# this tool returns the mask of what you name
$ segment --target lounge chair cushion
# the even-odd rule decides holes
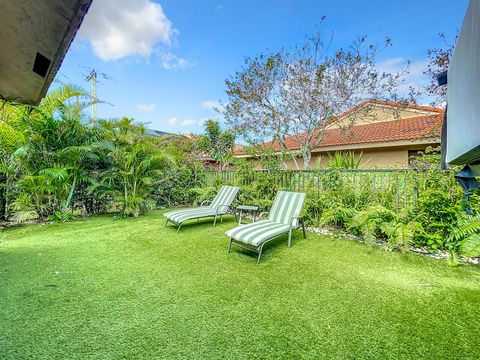
[[[263,220],[245,225],[241,225],[230,230],[224,233],[229,237],[235,240],[251,245],[255,246],[259,246],[263,243],[275,237],[285,233],[288,233],[290,226],[285,224],[279,223],[274,222],[269,220]]]
[[[209,207],[221,210],[224,214],[227,210],[221,205],[226,205],[230,206],[235,198],[239,190],[239,188],[234,186],[222,186],[218,193],[212,202]],[[218,212],[221,213],[220,211]]]
[[[269,220],[274,222],[279,223],[290,225],[293,219],[299,216],[301,211],[302,210],[306,195],[305,193],[285,191],[279,191],[275,199],[270,211],[269,216]],[[298,226],[297,221],[292,226]]]
[[[209,206],[179,209],[165,213],[164,216],[170,221],[174,223],[179,224],[187,220],[206,217],[213,217],[216,215],[224,215],[228,211],[228,207],[231,205],[239,190],[239,188],[234,186],[222,186],[215,198]]]
[[[175,223],[181,223],[186,220],[191,219],[206,217],[215,216],[215,212],[216,212],[213,208],[209,207],[200,207],[196,208],[190,208],[180,209],[168,212],[164,214],[167,219]]]

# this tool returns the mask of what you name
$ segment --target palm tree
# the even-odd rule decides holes
[[[168,138],[158,138],[146,136],[144,126],[133,124],[133,119],[124,118],[120,120],[99,123],[103,127],[104,139],[100,144],[110,161],[110,167],[104,170],[101,176],[101,181],[90,188],[110,193],[121,205],[123,216],[138,216],[142,211],[152,208],[155,204],[150,196],[155,186],[159,186],[163,182],[166,169],[177,164],[174,156],[164,146]]]
[[[40,218],[44,218],[58,211],[65,212],[70,207],[75,191],[79,184],[87,180],[88,167],[96,160],[92,145],[98,139],[98,130],[94,127],[88,125],[88,121],[84,116],[82,110],[90,104],[90,98],[87,92],[76,86],[70,85],[61,85],[46,96],[38,106],[16,106],[14,115],[15,121],[14,128],[23,134],[24,140],[21,146],[11,153],[10,157],[17,168],[17,185],[19,193],[15,205],[19,217],[23,218],[25,214],[30,214],[34,211]]]
[[[13,184],[13,180],[15,172],[15,167],[11,158],[12,153],[24,142],[24,138],[21,132],[15,127],[17,117],[15,116],[17,109],[10,102],[2,101],[0,104],[0,219],[4,219],[8,218],[10,205],[10,201],[12,197],[12,192],[14,188]]]

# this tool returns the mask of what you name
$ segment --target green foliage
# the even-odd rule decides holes
[[[382,223],[380,226],[381,230],[386,234],[388,242],[390,248],[395,248],[397,247],[404,253],[408,252],[413,244],[414,240],[415,234],[423,229],[420,223],[416,221],[411,221],[406,223],[402,222],[397,219],[394,219],[389,222]]]
[[[339,206],[326,209],[323,212],[319,222],[320,225],[333,225],[339,228],[345,229],[352,219],[355,214],[355,209],[351,208],[347,208],[342,206]]]
[[[393,221],[395,218],[394,212],[380,205],[372,205],[354,215],[350,224],[350,228],[362,235],[366,243],[373,244],[378,238],[382,238],[384,234],[382,230],[382,224]]]
[[[29,106],[1,103],[0,122],[0,202],[0,217],[11,218],[15,221],[23,221],[33,218],[57,221],[72,220],[67,216],[75,209],[88,213],[118,209],[125,215],[135,216],[155,206],[155,200],[151,197],[153,189],[161,184],[167,169],[175,169],[175,157],[166,150],[166,140],[146,136],[143,126],[133,124],[132,119],[90,121],[83,110],[91,104],[91,98],[87,92],[74,85],[62,85],[48,93],[38,106]]]
[[[114,199],[121,204],[123,216],[136,216],[154,208],[156,204],[151,196],[155,187],[161,186],[164,180],[165,169],[176,166],[175,157],[161,147],[163,139],[146,136],[143,126],[134,124],[132,119],[123,118],[123,119],[103,124],[105,139],[99,145],[99,149],[105,152],[109,161],[109,167],[101,172],[101,180],[90,187],[90,191],[97,190],[111,193]]]
[[[434,189],[428,189],[419,197],[416,212],[416,219],[422,226],[424,230],[415,237],[415,245],[426,246],[434,250],[445,248],[452,250],[456,247],[456,244],[448,243],[444,240],[448,239],[453,227],[455,226],[458,220],[458,215],[459,206],[450,198],[448,193]]]
[[[440,146],[436,147],[429,146],[422,152],[421,152],[416,156],[410,158],[410,164],[413,168],[420,169],[437,169],[440,167],[441,157],[441,151]]]
[[[480,216],[464,216],[459,223],[459,225],[452,230],[446,243],[451,244],[450,249],[452,253],[457,253],[459,250],[466,256],[472,257],[480,255]]]
[[[15,141],[9,136],[10,144],[3,156],[3,168],[8,170],[5,189],[6,199],[10,200],[6,210],[20,213],[17,219],[23,218],[34,211],[36,216],[45,219],[59,210],[64,211],[71,207],[74,195],[88,180],[88,173],[95,165],[96,161],[92,145],[98,139],[99,133],[95,127],[88,127],[81,108],[88,105],[90,98],[86,92],[74,85],[61,85],[56,90],[52,90],[41,102],[39,106],[9,105],[10,112],[2,118],[7,125],[2,127],[1,133],[5,134],[7,127],[9,133],[21,133],[21,136],[14,136]],[[0,135],[3,140],[6,138]]]
[[[284,164],[287,160],[291,160],[297,157],[298,155],[297,153],[290,151],[281,151],[279,152],[274,148],[270,146],[266,146],[262,145],[258,145],[246,146],[245,149],[246,154],[250,155],[258,161],[261,169],[271,172],[277,171],[288,167]]]
[[[319,221],[325,209],[328,208],[327,201],[327,195],[319,192],[314,189],[308,189],[304,207],[305,211],[304,212],[304,221],[308,224],[316,226],[319,225]]]
[[[193,206],[200,206],[200,204],[204,201],[212,201],[216,194],[217,194],[218,188],[217,186],[201,186],[203,187],[198,187],[192,188],[188,190],[189,195],[194,199]]]
[[[215,159],[219,164],[219,169],[222,169],[232,161],[232,152],[235,138],[232,132],[226,130],[224,131],[221,130],[219,122],[210,119],[205,122],[205,134],[198,139],[197,144],[199,150]]]
[[[344,152],[340,151],[336,151],[333,156],[329,155],[330,156],[330,160],[328,164],[328,168],[333,169],[358,169],[361,167],[363,158],[363,152],[361,152],[356,156],[354,151],[346,151]],[[365,166],[369,161],[368,159],[363,166]]]
[[[54,214],[48,216],[48,220],[52,222],[67,222],[74,221],[75,219],[75,215],[70,211],[64,211],[58,210],[54,212]]]

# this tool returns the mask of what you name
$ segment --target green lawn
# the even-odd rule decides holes
[[[232,217],[214,229],[206,220],[195,226],[184,226],[178,235],[172,227],[165,228],[160,211],[136,219],[114,220],[106,216],[87,219],[65,224],[35,225],[6,230],[0,236],[0,359],[110,359],[129,358],[200,359],[235,358],[388,359],[477,359],[480,349],[480,269],[474,266],[450,267],[446,263],[410,254],[389,253],[354,242],[309,234],[305,241],[297,231],[290,250],[284,238],[266,247],[260,265],[256,266],[254,254],[235,249],[232,254],[225,254],[228,240],[222,233],[234,225]]]

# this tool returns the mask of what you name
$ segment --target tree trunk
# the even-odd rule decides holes
[[[278,140],[279,143],[282,150],[282,152],[286,152],[287,154],[291,155],[291,153],[280,136],[277,136]],[[297,170],[300,170],[298,163],[294,155],[292,155],[292,160]],[[288,167],[288,166],[285,161],[284,164],[284,165],[287,169]]]
[[[7,208],[6,201],[6,189],[2,187],[0,189],[0,220],[6,220],[6,206]],[[6,184],[6,177],[2,176],[0,178],[0,182]]]
[[[310,166],[309,166],[311,159],[311,151],[306,149],[307,150],[302,151],[302,155],[304,164],[304,170],[309,169]]]
[[[70,206],[72,200],[76,185],[76,176],[74,176],[72,184],[67,198],[66,203],[64,207],[64,211],[66,211]]]

